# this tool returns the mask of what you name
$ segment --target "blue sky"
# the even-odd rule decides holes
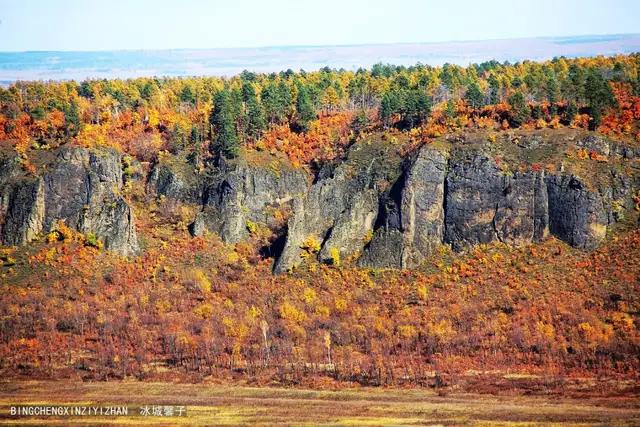
[[[466,0],[462,1],[448,0],[427,1],[413,0],[318,0],[314,1],[290,0],[227,0],[223,1],[185,0],[0,0],[0,51],[49,50],[165,49],[188,48],[249,47],[289,45],[321,45],[440,41],[620,33],[639,33],[640,1],[634,0]]]

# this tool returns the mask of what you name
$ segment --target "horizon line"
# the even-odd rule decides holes
[[[627,37],[640,36],[640,32],[635,32],[631,33],[595,33],[571,35],[563,35],[501,38],[481,39],[465,39],[461,40],[404,42],[364,43],[336,44],[282,45],[247,46],[243,47],[226,47],[192,48],[187,47],[175,48],[156,48],[148,49],[144,48],[120,49],[70,50],[72,49],[52,50],[14,50],[0,51],[0,54],[55,53],[82,53],[127,52],[147,52],[170,51],[190,51],[237,50],[251,50],[293,48],[324,48],[339,47],[337,48],[372,46],[415,45],[431,45],[461,43],[487,42],[520,40],[550,40],[568,38],[605,37]]]

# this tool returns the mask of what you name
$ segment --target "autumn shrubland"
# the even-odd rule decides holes
[[[246,72],[232,78],[145,79],[72,82],[18,82],[0,91],[0,135],[3,150],[17,153],[24,173],[33,175],[46,167],[49,154],[61,146],[108,147],[124,154],[122,196],[133,206],[141,252],[129,259],[105,250],[95,236],[80,233],[62,223],[29,245],[0,249],[2,292],[0,307],[0,371],[6,378],[45,378],[95,380],[125,379],[241,382],[245,384],[322,387],[371,386],[408,386],[487,391],[518,388],[540,393],[581,389],[571,380],[589,378],[591,392],[637,394],[640,345],[640,235],[631,216],[594,251],[578,250],[550,236],[538,244],[512,246],[498,242],[472,247],[458,254],[443,244],[426,262],[414,269],[362,268],[332,252],[329,264],[309,259],[289,274],[273,275],[273,253],[267,251],[281,236],[257,223],[247,222],[248,240],[226,244],[214,232],[193,238],[188,228],[199,206],[149,194],[145,187],[149,172],[157,163],[175,161],[191,173],[204,176],[219,158],[259,163],[278,172],[281,164],[304,169],[314,176],[324,167],[342,159],[351,145],[373,138],[401,161],[423,146],[461,145],[459,135],[490,142],[496,162],[506,168],[556,171],[566,166],[590,175],[603,164],[619,165],[598,152],[557,146],[551,154],[528,151],[530,158],[519,158],[517,131],[561,136],[565,131],[598,133],[634,149],[640,137],[640,62],[637,55],[500,64],[494,61],[467,67],[397,67],[380,64],[357,72],[329,70],[265,75]],[[313,256],[320,242],[310,238],[301,249]],[[273,213],[284,228],[289,212]]]
[[[2,370],[14,377],[62,377],[106,380],[133,376],[140,379],[187,378],[198,381],[210,378],[250,381],[255,384],[341,384],[444,386],[458,381],[470,372],[530,374],[539,377],[603,376],[635,381],[638,369],[637,290],[640,267],[640,232],[626,231],[592,253],[584,253],[552,238],[541,244],[515,248],[500,244],[477,247],[462,255],[453,255],[446,246],[422,268],[414,270],[379,270],[332,266],[312,262],[292,275],[272,276],[270,259],[263,259],[252,240],[229,247],[213,235],[191,239],[184,226],[156,206],[147,219],[138,221],[146,243],[144,254],[134,260],[123,259],[94,247],[88,239],[63,229],[56,236],[27,248],[3,250],[5,282],[2,309]]]

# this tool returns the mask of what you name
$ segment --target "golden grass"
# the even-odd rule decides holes
[[[88,383],[65,381],[13,381],[0,383],[0,424],[40,425],[44,422],[54,425],[102,424],[207,425],[459,425],[530,425],[551,424],[586,425],[603,424],[632,425],[640,423],[640,402],[631,398],[572,399],[555,397],[487,396],[468,394],[453,394],[441,397],[429,390],[375,389],[311,390],[280,388],[262,388],[199,384],[148,383],[124,381],[120,382]],[[142,417],[137,414],[129,417],[9,418],[9,406],[19,404],[46,404],[122,405],[134,406],[151,405],[183,405],[187,407],[187,417]]]

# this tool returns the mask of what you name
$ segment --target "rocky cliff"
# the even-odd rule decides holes
[[[501,132],[498,137],[480,132],[443,137],[407,155],[400,155],[397,142],[379,134],[354,144],[344,158],[326,165],[315,176],[267,153],[250,152],[232,161],[222,161],[198,172],[183,156],[162,156],[149,173],[144,187],[148,196],[194,206],[197,211],[190,226],[191,234],[217,233],[225,243],[236,243],[246,238],[257,228],[266,228],[285,242],[276,255],[274,272],[287,272],[309,259],[335,264],[347,262],[366,267],[412,268],[421,264],[443,244],[458,252],[475,245],[497,241],[512,245],[536,242],[552,235],[575,247],[589,249],[596,247],[620,223],[637,227],[637,199],[640,186],[640,150],[580,130],[546,131]],[[22,245],[53,228],[58,220],[84,233],[93,233],[104,242],[106,248],[129,256],[139,251],[131,207],[120,194],[123,185],[122,158],[116,151],[66,147],[43,155],[36,175],[24,173],[15,154],[0,155],[0,239],[4,245]]]
[[[627,150],[616,149],[616,154],[610,152],[608,141],[591,135],[530,133],[518,135],[505,134],[502,141],[490,142],[484,134],[460,137],[453,143],[445,141],[425,146],[411,159],[398,163],[391,155],[371,156],[370,169],[351,174],[345,173],[350,164],[349,158],[330,176],[320,178],[297,204],[290,222],[285,248],[275,267],[276,272],[287,271],[299,265],[308,254],[307,240],[318,240],[320,249],[314,255],[321,261],[327,261],[330,250],[336,247],[341,257],[353,258],[364,267],[414,267],[425,261],[433,250],[444,244],[459,252],[470,246],[498,241],[514,245],[538,241],[551,234],[575,247],[589,249],[598,245],[626,211],[633,216],[631,197],[639,187],[637,162]],[[395,180],[386,188],[373,178],[376,168],[397,168]],[[597,160],[572,158],[587,146],[591,152],[608,156]],[[548,165],[550,170],[541,167],[539,161],[558,162]]]
[[[83,233],[92,233],[109,249],[125,255],[134,255],[139,249],[131,208],[119,193],[123,185],[122,176],[121,155],[112,150],[92,150],[76,147],[66,147],[49,154],[51,159],[42,159],[43,164],[35,176],[24,173],[20,167],[18,156],[4,154],[0,163],[0,237],[4,245],[18,245],[28,243],[42,233],[52,230],[58,221],[64,221],[66,225]]]

